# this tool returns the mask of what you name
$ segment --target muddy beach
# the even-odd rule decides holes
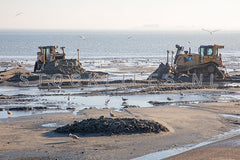
[[[151,66],[143,73],[141,68],[127,68],[123,62],[119,62],[97,68],[101,71],[106,71],[106,68],[113,71],[115,67],[120,69],[121,73],[128,71],[137,77],[131,76],[123,75],[112,78],[110,73],[110,78],[102,77],[96,78],[79,79],[75,77],[72,82],[69,76],[55,77],[54,82],[51,76],[42,76],[42,80],[40,84],[40,75],[21,68],[0,72],[1,79],[0,112],[0,129],[4,128],[0,134],[0,143],[2,144],[0,150],[0,159],[132,159],[163,150],[180,146],[203,142],[208,139],[232,130],[239,128],[240,120],[236,118],[223,116],[222,114],[237,116],[240,114],[240,98],[239,81],[238,76],[215,83],[215,86],[211,86],[209,82],[204,82],[201,86],[196,82],[194,85],[190,82],[182,82],[166,83],[165,81],[145,80],[156,68]],[[102,116],[106,118],[112,118],[109,113],[113,113],[118,118],[142,119],[156,122],[166,127],[170,132],[150,133],[119,134],[105,135],[87,134],[83,135],[75,133],[78,138],[74,138],[67,133],[57,133],[53,131],[60,127],[74,123],[74,121],[80,121],[93,118],[97,119]],[[239,146],[234,145],[226,149],[231,153],[235,153],[232,158],[240,156],[233,150]],[[218,145],[216,144],[213,149],[210,147],[203,148],[211,153]],[[19,73],[29,75],[19,79]],[[142,74],[147,74],[144,78],[138,78]],[[189,156],[195,156],[190,150]],[[183,157],[189,154],[186,151]],[[9,110],[13,114],[8,114]],[[203,151],[199,149],[199,154]],[[216,149],[216,154],[220,151]]]

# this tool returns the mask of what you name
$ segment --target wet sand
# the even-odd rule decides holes
[[[166,159],[169,160],[235,160],[240,159],[240,135],[224,140],[202,147],[180,154]],[[239,107],[239,103],[233,102],[231,103],[221,103],[223,104],[216,103],[192,105],[192,106],[199,107],[199,108],[204,110],[208,110],[211,112],[221,113],[228,114],[239,115],[240,113]],[[223,120],[226,121],[230,122],[230,126],[232,126],[231,123],[233,123],[237,124],[238,129],[240,124],[240,119],[228,118]]]
[[[198,149],[193,150],[179,155],[171,157],[172,158],[167,158],[167,160],[236,160],[240,159],[240,136],[235,136],[235,137],[222,141],[202,147]]]
[[[137,157],[166,148],[181,145],[202,141],[209,138],[227,131],[237,126],[232,124],[217,114],[207,111],[193,109],[173,107],[165,107],[135,108],[130,108],[123,112],[113,112],[119,117],[130,117],[144,119],[154,120],[166,126],[171,132],[156,134],[152,133],[144,134],[120,135],[106,136],[98,136],[90,135],[82,136],[79,140],[75,140],[67,135],[52,132],[56,127],[47,128],[42,126],[43,124],[52,123],[56,123],[59,125],[64,125],[72,122],[76,120],[80,120],[88,118],[97,118],[102,115],[109,117],[109,109],[87,109],[80,112],[79,115],[74,115],[70,113],[35,115],[30,116],[4,119],[0,124],[1,131],[0,134],[0,143],[2,144],[0,147],[0,159],[34,159],[38,158],[47,159],[51,159],[55,158],[62,159],[129,159]]]

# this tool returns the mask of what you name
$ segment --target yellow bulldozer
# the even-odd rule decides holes
[[[40,52],[37,53],[37,61],[35,62],[34,71],[35,72],[43,71],[44,69],[45,64],[47,64],[48,63],[56,60],[59,59],[65,60],[65,55],[64,48],[66,47],[61,47],[62,51],[62,53],[59,53],[57,49],[58,49],[58,46],[41,46],[39,47],[40,51]]]
[[[214,74],[219,78],[225,78],[227,75],[224,71],[219,69],[219,67],[225,68],[225,67],[222,62],[222,55],[217,51],[220,49],[224,48],[224,46],[218,45],[203,45],[199,47],[198,53],[191,53],[191,49],[189,47],[189,51],[184,51],[184,47],[177,45],[176,46],[177,50],[173,63],[173,55],[172,58],[172,64],[171,68],[172,72],[176,73],[177,74],[187,74],[187,75],[195,73],[198,74],[206,74],[204,75]],[[168,59],[167,62],[169,64]],[[169,50],[168,53],[169,55]]]

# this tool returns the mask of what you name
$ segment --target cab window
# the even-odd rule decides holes
[[[211,48],[207,48],[207,56],[212,56],[213,54],[213,49]]]
[[[204,54],[204,48],[200,48],[200,57],[203,58]]]

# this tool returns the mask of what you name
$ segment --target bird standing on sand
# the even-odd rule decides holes
[[[61,93],[61,86],[58,85],[58,90],[59,88],[58,93]]]
[[[123,98],[122,96],[122,101],[127,101],[128,99],[127,98]]]
[[[70,103],[71,99],[71,98],[72,97],[68,96],[68,100]]]
[[[7,112],[10,116],[12,113],[12,112],[8,110]]]
[[[48,85],[48,93],[50,90],[50,85]]]
[[[126,104],[128,103],[124,101],[123,103],[122,101],[122,106],[128,105]]]
[[[69,133],[69,137],[72,137],[74,139],[78,139],[81,138],[76,135]]]
[[[117,116],[113,114],[111,110],[110,112],[110,117],[115,117]]]
[[[185,96],[185,93],[181,92],[180,93],[181,96]]]
[[[174,100],[172,98],[168,97],[167,96],[167,100],[172,101],[170,100]]]
[[[108,100],[105,100],[105,105],[107,106],[110,101],[110,99],[106,99]]]

